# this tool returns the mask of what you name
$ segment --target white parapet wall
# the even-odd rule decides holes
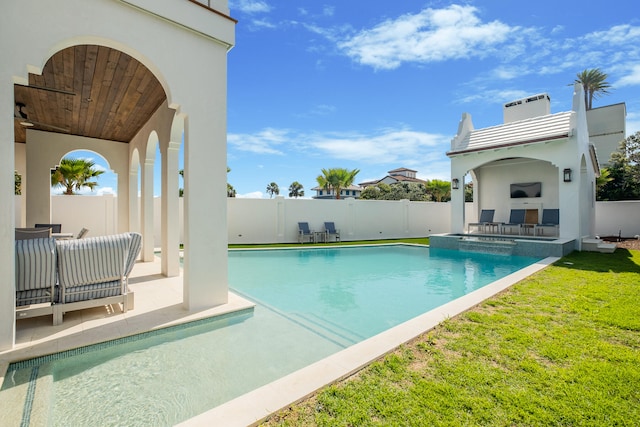
[[[340,232],[343,240],[362,240],[419,237],[450,232],[450,203],[395,201],[292,199],[277,197],[273,199],[250,199],[228,198],[228,239],[231,244],[253,244],[297,241],[297,222],[308,222],[311,229],[322,231],[324,221],[333,221]],[[117,197],[110,195],[100,196],[52,196],[52,223],[62,223],[63,231],[77,234],[83,227],[90,229],[90,235],[102,235],[117,233]],[[640,201],[596,202],[596,234],[600,236],[612,236],[633,237],[640,234]],[[154,203],[154,232],[155,246],[160,247],[160,198],[155,198]],[[21,196],[16,196],[16,227],[34,225],[23,223]],[[466,203],[466,222],[476,221],[472,203]],[[180,242],[183,242],[183,228],[182,199],[179,213]]]

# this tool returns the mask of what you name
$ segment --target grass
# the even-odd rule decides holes
[[[458,317],[449,320],[347,379],[323,389],[314,396],[270,417],[263,426],[636,426],[640,425],[640,251],[617,250],[612,254],[575,252]]]

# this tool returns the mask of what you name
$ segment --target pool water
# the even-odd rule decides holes
[[[326,357],[356,343],[488,284],[535,262],[539,259],[462,252],[414,246],[395,246],[284,250],[242,250],[229,252],[229,282],[232,290],[257,303],[255,310],[219,319],[211,319],[119,341],[113,345],[99,345],[56,357],[10,366],[2,390],[40,378],[32,384],[49,383],[50,425],[150,425],[159,426],[176,424]]]

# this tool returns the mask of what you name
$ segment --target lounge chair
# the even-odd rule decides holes
[[[52,233],[62,233],[62,224],[36,224],[35,227],[38,228],[50,228]]]
[[[315,238],[314,231],[310,230],[309,226],[307,222],[298,222],[298,239],[299,243],[304,243],[305,239],[307,239],[308,237],[309,242],[315,242]]]
[[[534,226],[534,235],[538,235],[538,230],[540,230],[540,234],[544,234],[543,233],[544,228],[555,228],[555,235],[558,235],[559,227],[559,209],[543,209],[542,221]]]
[[[34,239],[51,238],[51,228],[15,228],[15,240],[23,240]]]
[[[15,239],[15,281],[16,303],[16,319],[20,319],[53,314],[53,305],[56,301],[57,263],[56,243],[55,238],[41,238]],[[44,230],[50,233],[50,228]]]
[[[329,237],[333,235],[335,239],[336,243],[340,241],[340,231],[335,228],[335,226],[334,222],[324,222],[325,232],[325,241],[329,241]]]
[[[489,210],[483,209],[480,215],[479,222],[475,223],[468,223],[468,233],[470,233],[471,227],[477,227],[479,231],[486,231],[487,227],[492,226],[496,226],[499,224],[493,222],[495,211],[494,209]]]
[[[509,222],[501,225],[501,234],[506,234],[506,230],[508,227],[510,232],[516,226],[518,230],[518,234],[521,234],[522,225],[525,223],[525,219],[526,209],[512,209],[510,212]]]

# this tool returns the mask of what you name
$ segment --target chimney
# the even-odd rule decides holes
[[[520,99],[504,104],[503,111],[504,123],[508,123],[512,122],[551,114],[550,113],[550,97],[545,93]]]

